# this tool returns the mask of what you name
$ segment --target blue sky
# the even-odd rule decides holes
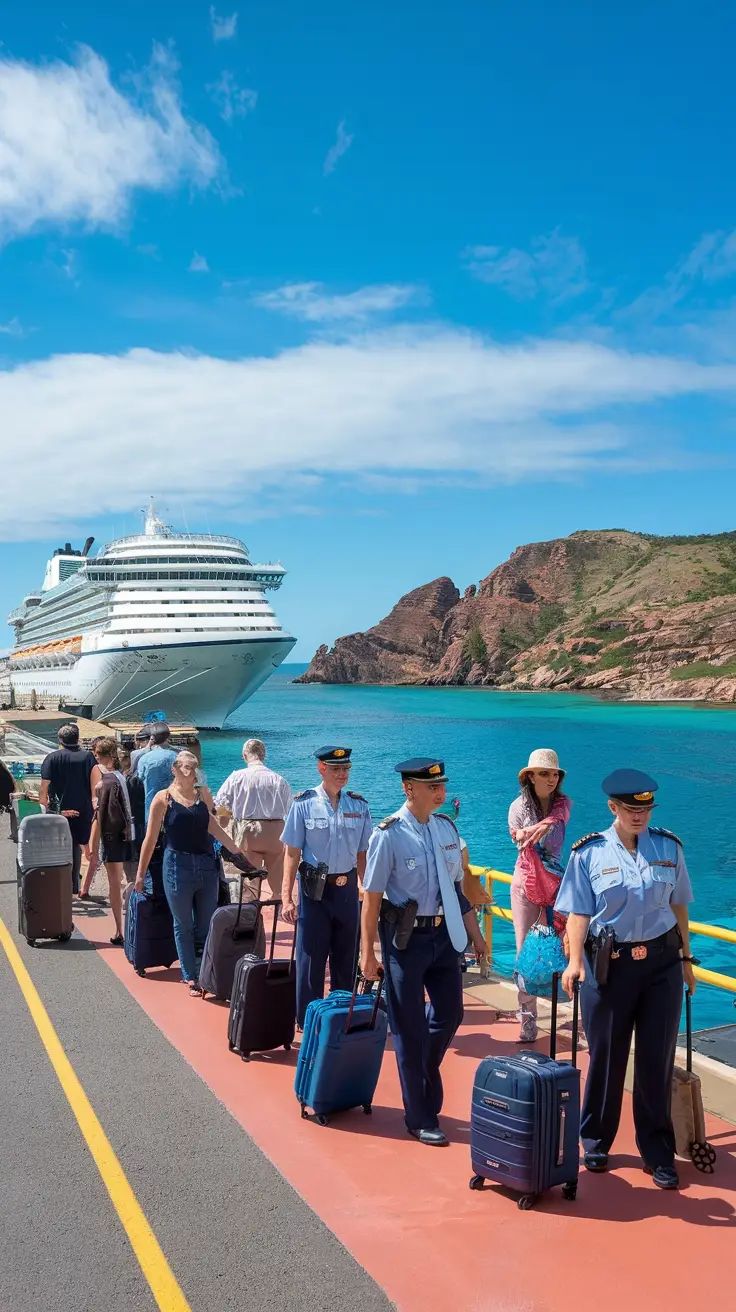
[[[733,529],[736,392],[736,190],[730,150],[736,124],[736,86],[732,74],[736,12],[724,3],[489,1],[348,5],[332,0],[253,0],[246,6],[132,0],[112,8],[69,0],[62,20],[55,2],[4,8],[0,22],[0,437],[4,473],[0,527],[0,613],[39,583],[49,547],[133,531],[150,492],[174,523],[237,533],[260,560],[280,558],[290,572],[277,605],[305,660],[319,643],[378,621],[403,591],[446,572],[462,587],[486,574],[519,543],[610,525],[666,533]]]

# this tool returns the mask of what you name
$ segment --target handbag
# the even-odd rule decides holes
[[[514,971],[514,982],[519,989],[532,995],[550,995],[552,991],[552,976],[556,974],[561,975],[568,966],[562,943],[553,926],[552,908],[545,908],[545,923],[541,923],[541,915],[530,929],[517,956]]]
[[[517,864],[521,875],[524,893],[529,901],[541,907],[550,907],[554,905],[564,872],[561,863],[546,850],[541,844],[524,848],[520,853]]]

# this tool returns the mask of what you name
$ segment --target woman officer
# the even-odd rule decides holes
[[[637,1145],[646,1170],[661,1189],[676,1189],[680,1182],[674,1165],[675,1143],[670,1113],[672,1078],[684,983],[694,993],[693,959],[690,953],[687,909],[693,895],[680,840],[669,831],[649,826],[657,783],[639,770],[617,770],[602,782],[615,821],[605,832],[592,834],[575,842],[554,909],[568,916],[569,964],[561,983],[571,997],[576,978],[581,984],[581,1008],[591,1056],[580,1125],[585,1167],[591,1171],[604,1172],[619,1123],[632,1032],[636,1033],[633,1103]]]

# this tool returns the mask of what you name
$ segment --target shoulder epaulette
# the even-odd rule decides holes
[[[575,852],[595,841],[603,841],[603,835],[600,833],[592,833],[582,837],[574,843],[572,844],[571,851]]]
[[[661,827],[650,826],[650,833],[669,838],[673,840],[681,847],[683,846],[682,841],[678,836],[671,831]]]
[[[434,813],[438,819],[444,820],[452,826],[456,833],[458,832],[454,821],[450,817],[443,813]]]
[[[364,802],[367,806],[367,800],[359,793],[347,790],[347,794],[350,798]]]
[[[384,830],[391,826],[393,824],[399,819],[398,815],[394,814],[389,816],[385,818],[378,824],[378,828]]]
[[[314,796],[315,790],[313,789],[306,789],[294,795],[294,800],[300,800],[306,797]]]

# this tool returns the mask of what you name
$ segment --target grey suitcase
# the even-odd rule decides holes
[[[18,849],[17,858],[19,869],[24,872],[36,869],[71,865],[73,858],[71,829],[66,817],[52,814],[27,815],[20,823],[18,829]]]
[[[241,876],[241,899],[238,904],[219,907],[212,916],[200,966],[199,983],[204,995],[211,994],[220,1000],[227,1001],[231,999],[236,965],[239,959],[249,953],[261,958],[265,956],[266,938],[259,902],[243,904],[242,897],[244,876]]]

